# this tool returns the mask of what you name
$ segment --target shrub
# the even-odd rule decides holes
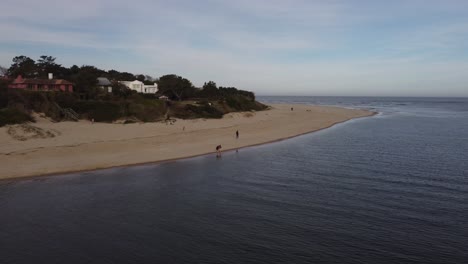
[[[199,106],[189,104],[184,107],[184,112],[183,110],[182,115],[186,118],[222,118],[222,117],[224,113],[222,112],[218,109],[208,104],[201,105]],[[176,117],[180,115],[180,113],[176,113]]]
[[[50,106],[50,103],[46,95],[42,92],[37,92],[23,91],[22,94],[24,96],[25,100],[25,107],[30,110],[37,112],[43,112],[47,114],[48,114]]]
[[[117,102],[112,102],[90,101],[79,101],[74,105],[73,109],[79,114],[83,117],[90,119],[94,119],[97,122],[111,122],[123,116],[123,111],[121,105]]]
[[[255,101],[248,97],[240,95],[233,95],[231,96],[227,96],[226,99],[226,104],[231,108],[236,111],[248,111],[253,110],[258,111],[263,110],[267,108],[267,106]]]
[[[5,87],[0,87],[0,109],[2,108],[6,108],[8,105],[8,89]]]
[[[79,99],[77,94],[73,93],[60,92],[57,92],[53,93],[49,93],[49,100],[55,101],[56,103],[62,107],[67,108],[72,108],[73,106],[78,100]]]
[[[136,102],[130,102],[128,105],[127,115],[132,116],[144,122],[149,122],[158,120],[162,119],[165,113],[165,107],[164,102],[158,100],[152,99],[144,99],[142,98]]]
[[[24,112],[17,109],[7,108],[3,108],[5,109],[0,109],[0,127],[5,125],[12,124],[19,124],[27,122],[33,122],[34,120],[29,114]]]

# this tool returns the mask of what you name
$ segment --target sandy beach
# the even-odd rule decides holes
[[[162,161],[213,153],[217,145],[221,145],[224,151],[271,142],[319,130],[350,119],[374,115],[371,111],[347,109],[335,107],[278,104],[271,106],[270,110],[255,112],[229,113],[221,119],[176,120],[172,123],[145,123],[123,124],[92,123],[88,121],[55,123],[43,118],[37,118],[37,122],[26,125],[0,127],[0,179],[8,179],[97,169]],[[236,140],[236,131],[240,132]]]

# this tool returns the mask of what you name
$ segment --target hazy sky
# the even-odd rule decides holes
[[[165,1],[145,0],[132,1],[124,0],[0,0],[0,65],[9,67],[14,56],[23,55],[36,59],[41,55],[57,56],[57,62],[65,66],[78,65],[94,65],[107,70],[113,69],[146,74],[156,77],[171,73],[185,76],[198,86],[211,79],[219,85],[236,87],[253,91],[260,95],[317,95],[468,96],[468,0],[408,0],[404,1],[352,0],[337,1],[289,0],[180,0]]]

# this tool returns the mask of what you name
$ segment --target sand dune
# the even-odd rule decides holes
[[[333,107],[281,104],[283,105],[273,105],[271,110],[256,112],[232,113],[226,115],[221,119],[176,120],[173,124],[166,123],[116,124],[92,123],[87,121],[54,123],[40,117],[35,124],[9,126],[0,128],[0,179],[14,178],[103,168],[160,161],[213,153],[217,145],[222,145],[224,151],[273,141],[291,137],[325,128],[337,123],[358,117],[371,116],[372,112],[364,110],[355,110]],[[240,134],[239,140],[234,136],[237,129]]]

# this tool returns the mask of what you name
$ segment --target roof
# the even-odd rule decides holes
[[[34,84],[53,85],[72,85],[74,84],[70,82],[62,79],[19,79],[20,78],[13,80],[13,84]]]
[[[132,84],[143,84],[143,82],[136,80],[132,81],[119,81],[119,83],[127,85]]]
[[[110,80],[104,77],[98,77],[97,79],[98,81],[98,85],[103,86],[108,86],[112,85],[110,81],[108,81]]]

